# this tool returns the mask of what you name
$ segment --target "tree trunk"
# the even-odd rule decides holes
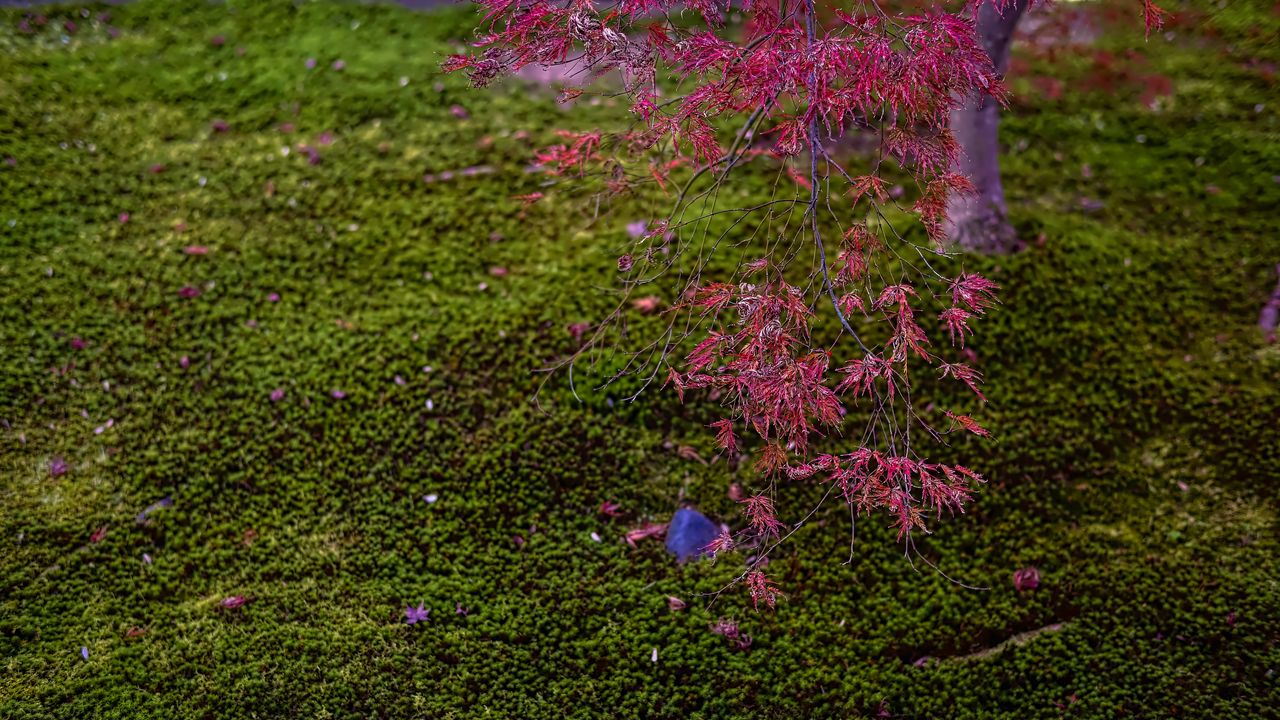
[[[965,105],[950,114],[950,128],[962,151],[958,169],[972,181],[977,190],[976,194],[962,196],[953,194],[948,203],[948,236],[966,250],[987,253],[1002,253],[1012,251],[1017,241],[1016,231],[1008,221],[1006,204],[999,171],[998,104],[985,96],[978,95],[970,98]],[[977,28],[980,40],[1000,75],[1007,71],[1014,28],[1028,5],[1028,0],[1017,0],[1009,3],[1001,13],[992,2],[982,3],[978,11]]]

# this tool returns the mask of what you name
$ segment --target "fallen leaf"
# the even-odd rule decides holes
[[[429,616],[430,610],[425,608],[422,601],[416,608],[412,606],[407,606],[404,610],[405,621],[407,625],[413,625],[419,622],[426,622],[430,620]]]
[[[636,541],[654,537],[660,537],[665,535],[668,526],[664,523],[648,523],[638,528],[628,531],[624,536],[625,541],[633,547],[636,547]]]
[[[662,304],[661,299],[655,296],[649,296],[633,300],[632,304],[634,308],[643,314],[651,314],[661,308]]]
[[[1018,570],[1013,573],[1012,582],[1015,589],[1020,592],[1034,590],[1039,587],[1040,579],[1039,570],[1033,566],[1029,566]]]

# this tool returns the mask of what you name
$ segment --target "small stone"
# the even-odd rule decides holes
[[[691,508],[685,507],[676,511],[668,527],[666,545],[668,551],[676,556],[680,563],[706,555],[705,549],[719,534],[719,527],[704,515]]]
[[[1079,202],[1079,205],[1082,210],[1088,213],[1094,213],[1105,209],[1105,203],[1102,201],[1094,198],[1082,197]]]

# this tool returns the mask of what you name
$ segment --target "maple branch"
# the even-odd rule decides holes
[[[816,90],[817,80],[816,66],[810,76],[811,87],[808,111],[811,115],[808,125],[810,145],[810,197],[807,210],[810,221],[812,233],[819,253],[823,283],[831,304],[842,326],[865,352],[870,352],[857,333],[852,328],[839,305],[830,276],[826,251],[819,225],[817,208],[821,186],[818,181],[818,159],[821,152],[818,131],[817,115],[813,107],[812,91]],[[805,21],[808,46],[811,50],[815,43],[816,35],[814,23],[816,13],[813,0],[805,0]]]

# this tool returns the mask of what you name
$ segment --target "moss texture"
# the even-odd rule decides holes
[[[1252,327],[1280,259],[1280,101],[1272,78],[1280,21],[1265,2],[1235,3],[1183,36],[1141,46],[1147,68],[1172,78],[1173,94],[1154,112],[1133,93],[1089,90],[1081,62],[1030,67],[1063,78],[1067,92],[1049,100],[1025,83],[1005,126],[1005,180],[1027,251],[1006,258],[965,258],[1006,287],[1003,307],[982,325],[976,346],[991,402],[984,418],[1000,439],[953,450],[993,479],[967,516],[941,523],[920,549],[948,575],[988,591],[966,590],[904,555],[877,521],[861,522],[850,563],[848,518],[839,507],[817,516],[772,567],[788,598],[774,613],[751,612],[739,591],[708,599],[736,574],[733,561],[676,567],[653,541],[634,551],[620,541],[629,523],[666,517],[684,497],[719,519],[735,517],[725,486],[749,474],[679,458],[681,444],[713,456],[704,423],[714,409],[654,391],[629,404],[602,392],[575,402],[561,379],[551,382],[540,413],[529,401],[545,362],[573,349],[566,325],[602,316],[629,207],[584,231],[587,210],[560,195],[521,215],[514,195],[536,189],[523,164],[554,127],[611,121],[622,108],[584,106],[571,116],[536,92],[475,92],[435,71],[474,20],[462,9],[433,15],[350,3],[191,2],[48,11],[48,23],[25,33],[21,11],[0,12],[0,172],[0,695],[0,716],[13,718],[670,717],[1276,717],[1280,629],[1276,509],[1280,452],[1280,353]],[[755,644],[741,653],[707,630],[716,617],[736,617]],[[1041,588],[1018,594],[1009,575],[1026,564],[1041,568]],[[619,501],[630,517],[609,523],[594,513],[602,499]],[[424,601],[431,621],[407,627],[400,611]],[[783,493],[798,508],[818,490],[794,486]],[[439,173],[480,165],[492,171],[440,180]],[[690,609],[670,613],[665,595],[685,597]],[[219,607],[232,594],[253,599],[239,610]],[[1102,201],[1100,211],[1082,213],[1080,197]],[[1101,47],[1139,43],[1105,35]]]

